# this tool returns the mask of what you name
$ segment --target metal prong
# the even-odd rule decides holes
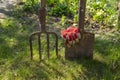
[[[56,39],[55,40],[55,45],[56,53],[57,59],[58,57],[58,37],[56,33],[52,32],[48,32],[46,33],[54,35]]]
[[[30,49],[31,57],[31,61],[33,58],[33,54],[32,43],[32,37],[31,35],[29,39],[30,45]]]
[[[56,55],[58,59],[58,37],[56,33],[55,37],[56,35]]]
[[[50,57],[49,46],[49,34],[47,34],[47,49],[48,59]]]
[[[41,60],[42,59],[41,48],[41,43],[40,34],[38,34],[38,43],[39,55],[39,59]]]

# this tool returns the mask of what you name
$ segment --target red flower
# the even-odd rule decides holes
[[[68,30],[62,30],[61,33],[62,38],[64,39],[67,46],[70,47],[74,44],[74,42],[78,43],[80,38],[81,38],[80,32],[79,28],[73,27],[75,26],[70,26],[70,27],[66,29]]]
[[[71,26],[67,28],[68,33],[69,32],[73,32],[75,28],[74,26]]]
[[[72,45],[73,39],[72,32],[67,32],[68,43],[71,45]]]
[[[80,31],[79,28],[74,28],[74,32],[73,30],[75,41],[78,42],[79,42],[79,39],[81,39]]]

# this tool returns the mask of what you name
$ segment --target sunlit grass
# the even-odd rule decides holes
[[[34,56],[33,60],[30,60],[29,41],[29,34],[31,31],[31,25],[25,24],[24,23],[21,27],[16,24],[19,24],[19,20],[14,21],[13,19],[9,19],[11,20],[10,24],[8,21],[6,21],[0,25],[0,30],[2,30],[2,32],[0,32],[0,80],[31,80],[29,79],[36,80],[83,80],[115,80],[120,79],[119,75],[120,67],[120,55],[119,36],[111,35],[107,35],[99,34],[99,36],[96,36],[95,41],[94,51],[94,55],[92,60],[88,60],[84,59],[70,61],[65,59],[64,48],[63,44],[61,39],[59,37],[59,58],[56,58],[56,56],[54,46],[54,37],[52,36],[50,36],[50,56],[49,60],[47,57],[46,48],[46,37],[43,36],[45,36],[44,34],[41,38],[42,42],[42,60],[39,60],[38,47],[37,43],[37,39],[35,36],[33,43]],[[11,27],[9,26],[7,25],[11,25]],[[27,25],[27,29],[26,27]]]

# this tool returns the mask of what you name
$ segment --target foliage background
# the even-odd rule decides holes
[[[88,23],[90,27],[108,28],[117,28],[117,4],[116,0],[87,0],[87,4],[86,19],[86,23]],[[72,19],[75,22],[77,22],[78,16],[78,12],[79,0],[47,0],[47,7],[48,13],[49,15],[58,17],[67,16],[67,17]],[[24,10],[29,10],[31,13],[31,9],[34,13],[34,11],[37,11],[37,9],[39,6],[39,0],[26,0],[26,1],[23,7]]]

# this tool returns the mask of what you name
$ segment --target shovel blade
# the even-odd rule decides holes
[[[65,49],[65,58],[68,59],[76,59],[79,58],[77,59],[85,57],[86,58],[91,58],[89,59],[93,58],[93,54],[94,42],[94,36],[96,36],[92,33],[87,32],[83,32],[81,33],[82,37],[79,43],[74,45],[75,46],[73,46],[69,48],[66,46]]]

